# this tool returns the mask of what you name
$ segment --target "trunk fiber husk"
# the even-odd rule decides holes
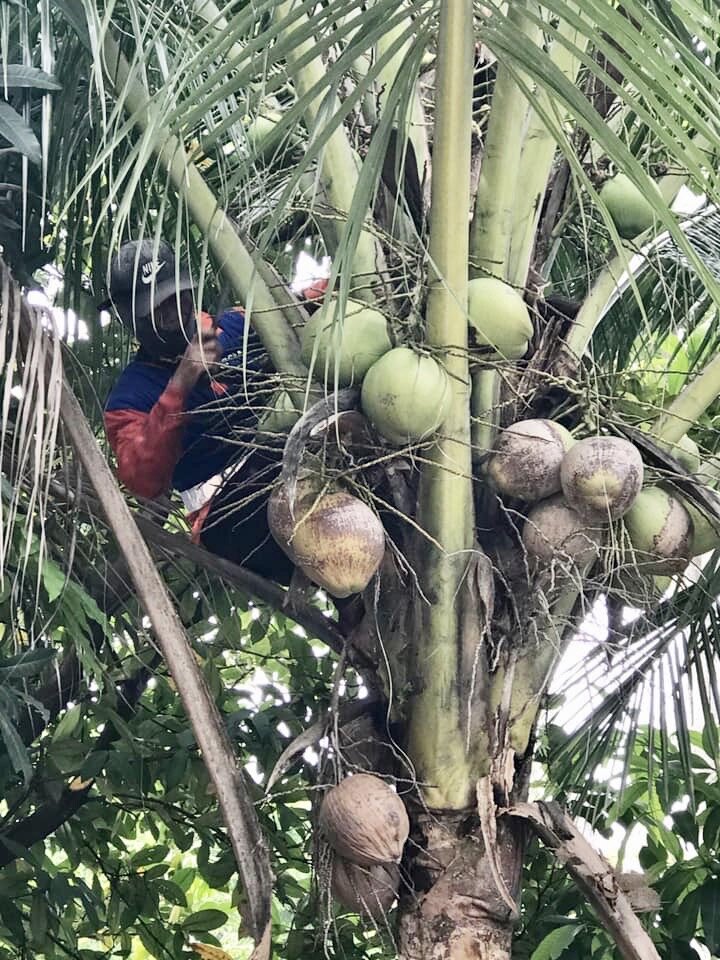
[[[515,919],[509,905],[499,891],[481,833],[477,814],[472,811],[446,813],[423,811],[413,816],[413,831],[407,847],[404,875],[408,878],[409,888],[402,893],[399,905],[399,957],[403,960],[510,960]],[[511,897],[518,903],[526,830],[511,822],[500,819],[497,823],[497,840],[493,850],[499,872]]]

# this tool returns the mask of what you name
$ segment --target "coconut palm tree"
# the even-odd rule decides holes
[[[72,499],[85,514],[82,548],[98,559],[91,526],[104,513],[183,695],[218,792],[237,857],[260,839],[248,792],[230,775],[233,757],[153,565],[93,441],[101,396],[127,352],[127,341],[91,316],[89,297],[102,298],[108,254],[129,236],[166,237],[187,255],[209,301],[241,300],[272,361],[280,389],[302,419],[287,448],[285,480],[294,490],[298,461],[365,501],[384,522],[388,542],[383,563],[363,594],[365,616],[348,634],[320,622],[309,592],[291,608],[309,632],[318,631],[341,652],[338,671],[352,670],[384,707],[372,756],[360,766],[338,741],[327,783],[365,767],[395,785],[410,816],[410,836],[402,860],[396,944],[402,958],[501,960],[511,955],[529,823],[570,868],[624,957],[657,957],[653,940],[558,809],[529,804],[530,773],[555,672],[592,612],[607,614],[574,670],[593,695],[573,723],[573,737],[542,757],[562,769],[564,797],[581,796],[590,773],[603,763],[630,764],[642,699],[650,692],[649,737],[664,744],[675,726],[686,791],[694,803],[689,698],[696,695],[706,729],[717,730],[717,708],[714,550],[720,513],[714,495],[718,380],[716,175],[718,20],[712,4],[659,2],[409,0],[232,2],[79,4],[51,0],[3,7],[4,98],[0,102],[3,257],[25,288],[60,272],[62,301],[88,324],[88,339],[73,346],[64,395],[57,391],[60,360],[4,283],[6,433],[7,527],[28,533],[41,521],[40,555],[69,534],[63,521],[47,524],[59,486],[71,496],[75,472],[60,469],[58,425],[94,491]],[[367,420],[347,445],[313,443],[305,426],[339,412],[359,399],[341,392],[342,339],[358,302],[383,313],[394,343],[424,358],[369,375],[360,401]],[[300,343],[308,309],[289,289],[298,248],[332,258],[327,296],[337,298],[326,363]],[[267,937],[269,870],[261,863],[253,880],[246,870],[248,928],[258,942]],[[149,504],[134,511],[148,542],[173,547]],[[397,388],[400,428],[384,421],[377,393]],[[280,609],[279,590],[246,577],[244,589]],[[240,576],[198,551],[186,555],[220,575]],[[359,829],[377,838],[384,826],[382,805]],[[325,830],[337,847],[343,817]]]

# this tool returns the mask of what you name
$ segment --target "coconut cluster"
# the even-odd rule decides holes
[[[314,376],[329,386],[361,386],[362,413],[386,442],[398,446],[414,444],[433,436],[447,415],[451,400],[450,381],[441,363],[408,347],[393,347],[384,314],[366,304],[350,298],[342,307],[336,297],[330,297],[306,324],[301,333],[301,354]],[[273,537],[298,568],[337,599],[365,590],[381,563],[385,547],[385,534],[378,516],[364,502],[341,489],[321,491],[315,481],[299,485],[293,501],[284,487],[276,488],[268,503],[268,524]],[[267,434],[285,434],[292,428],[299,415],[288,392],[280,390],[259,422],[259,430]]]
[[[401,798],[381,779],[369,774],[357,774],[343,780],[326,794],[320,810],[319,827],[334,853],[332,888],[334,897],[349,909],[377,919],[391,907],[396,897],[399,884],[399,863],[409,832],[409,819]]]
[[[633,444],[623,438],[600,436],[575,441],[565,428],[549,420],[526,420],[514,424],[501,432],[489,456],[485,472],[502,497],[522,500],[533,505],[527,514],[521,537],[529,558],[539,567],[557,564],[587,567],[599,554],[605,528],[621,518],[631,547],[632,563],[644,576],[673,575],[684,568],[695,551],[718,539],[717,531],[708,536],[709,520],[695,528],[693,515],[675,494],[656,486],[643,486],[644,470],[641,454]],[[686,447],[685,453],[689,456],[693,451]]]

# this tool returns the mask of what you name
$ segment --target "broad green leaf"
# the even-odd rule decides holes
[[[0,658],[0,674],[5,680],[10,682],[35,676],[42,672],[56,657],[56,651],[51,647],[34,647],[12,657]]]
[[[712,954],[717,954],[720,950],[720,880],[716,878],[707,882],[699,891],[700,913],[703,925],[704,941]]]
[[[65,711],[63,715],[53,731],[52,742],[55,743],[72,738],[76,734],[80,727],[83,718],[84,708],[82,704],[76,704]]]
[[[214,909],[207,909],[195,912],[184,918],[181,925],[186,932],[191,933],[207,932],[218,928],[222,926],[227,922],[228,918],[227,914],[222,911]]]
[[[161,878],[154,881],[155,885],[159,893],[167,900],[171,903],[183,907],[187,907],[187,899],[185,893],[178,884],[170,880]]]
[[[532,954],[531,960],[557,960],[571,944],[582,929],[579,925],[566,925],[552,931],[544,938]]]
[[[32,163],[39,164],[42,157],[40,145],[35,134],[18,113],[5,100],[0,100],[0,137],[9,142],[17,151],[26,156]]]
[[[18,734],[15,726],[2,710],[0,710],[0,732],[11,763],[14,770],[22,773],[26,781],[32,777],[32,769],[26,748]]]
[[[0,60],[0,91],[5,83],[9,88],[34,88],[57,91],[61,89],[60,84],[49,74],[35,67],[18,64],[3,64]]]
[[[67,579],[66,575],[54,561],[47,559],[43,565],[42,574],[43,584],[48,595],[48,598],[51,604],[58,598],[66,587]]]

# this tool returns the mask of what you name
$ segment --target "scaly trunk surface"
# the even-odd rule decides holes
[[[525,837],[525,831],[517,821],[499,819],[497,826],[497,841],[489,852],[495,858],[492,864],[484,843],[477,814],[473,811],[443,813],[424,811],[413,817],[413,830],[407,850],[405,867],[411,888],[402,894],[399,906],[399,955],[402,960],[510,960],[515,917],[495,877],[499,874],[512,900],[518,902]]]

